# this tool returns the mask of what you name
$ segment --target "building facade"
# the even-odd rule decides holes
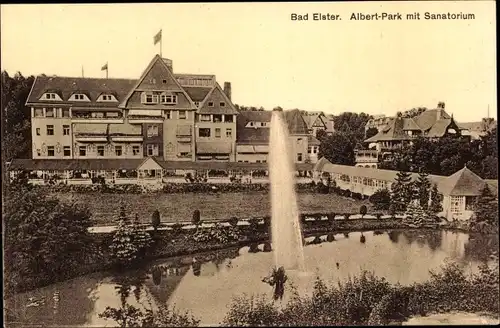
[[[174,74],[172,61],[156,55],[138,79],[116,79],[78,78],[51,76],[40,76],[36,78],[26,103],[31,109],[33,160],[44,160],[35,165],[22,162],[24,166],[42,171],[41,163],[51,172],[51,160],[63,161],[68,160],[66,164],[58,164],[62,172],[75,170],[80,163],[91,168],[89,175],[96,175],[99,167],[109,171],[105,176],[114,176],[110,171],[122,168],[121,160],[136,160],[131,165],[137,169],[141,160],[152,157],[159,166],[152,174],[166,168],[176,170],[193,166],[174,163],[203,162],[209,167],[221,162],[248,163],[266,163],[269,150],[269,134],[272,111],[253,112],[237,111],[231,99],[231,82],[224,82],[224,89],[218,84],[214,75],[191,74]],[[296,164],[316,162],[319,144],[298,109],[283,112],[289,131],[290,149]],[[323,115],[314,123],[328,121]],[[104,165],[102,161],[109,161],[110,165]],[[125,164],[127,170],[133,169]],[[69,164],[72,170],[67,170]]]
[[[443,196],[442,204],[443,210],[440,214],[448,219],[468,220],[472,215],[474,210],[474,206],[484,187],[488,186],[494,195],[498,195],[497,181],[492,181],[484,180],[475,174],[466,167],[449,176],[428,175],[430,183],[437,186],[438,190]],[[321,158],[313,169],[315,181],[325,177],[325,174],[330,176],[341,189],[361,194],[368,197],[380,189],[390,189],[397,176],[397,171],[351,166],[339,165],[333,164],[324,158]],[[418,180],[418,174],[412,172],[411,176],[413,181]]]
[[[418,137],[422,137],[434,140],[447,136],[463,137],[463,129],[460,128],[453,118],[446,112],[444,103],[439,103],[436,109],[427,110],[416,116],[411,118],[403,117],[392,118],[387,125],[381,128],[377,134],[363,141],[369,145],[370,150],[359,150],[356,154],[356,166],[365,167],[375,167],[382,161],[391,157],[391,152],[407,145],[411,145],[414,139]]]

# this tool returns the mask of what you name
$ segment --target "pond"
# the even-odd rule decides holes
[[[249,252],[250,247],[216,252],[159,260],[145,266],[144,270],[114,275],[107,273],[92,274],[18,295],[8,302],[9,321],[24,325],[28,324],[85,326],[90,327],[115,326],[114,322],[104,320],[98,316],[108,306],[120,308],[120,295],[117,288],[123,285],[140,286],[127,297],[129,304],[140,307],[149,302],[153,305],[167,303],[181,310],[189,310],[205,325],[216,325],[222,321],[234,296],[262,294],[272,298],[273,290],[269,285],[262,282],[263,277],[268,276],[273,265],[273,254],[268,252]],[[393,283],[407,284],[426,281],[430,276],[428,270],[437,270],[448,260],[462,265],[466,272],[475,272],[481,263],[498,261],[492,254],[498,253],[498,236],[479,236],[447,231],[377,231],[362,233],[367,241],[360,243],[361,233],[335,234],[335,241],[326,242],[327,235],[305,238],[312,243],[304,248],[308,275],[301,275],[290,272],[283,303],[289,298],[291,284],[303,293],[309,292],[317,275],[328,283],[343,280],[364,270],[369,270]],[[161,281],[157,286],[153,281],[150,268],[159,266],[164,270]],[[311,242],[316,238],[317,244]]]

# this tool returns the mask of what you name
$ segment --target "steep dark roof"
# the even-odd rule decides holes
[[[246,127],[247,123],[251,121],[260,122],[271,122],[272,111],[240,111],[236,119],[236,131],[237,143],[244,144],[268,144],[269,140],[270,128]]]
[[[252,121],[255,122],[271,122],[272,115],[272,111],[241,111],[237,118],[237,142],[240,144],[268,144],[269,142],[270,127],[246,127],[247,123]],[[289,133],[292,135],[308,135],[308,128],[299,110],[292,110],[283,112],[284,117],[288,127]]]
[[[448,127],[452,124],[453,120],[443,109],[430,109],[432,110],[427,110],[415,117],[411,118],[394,118],[377,134],[365,140],[365,142],[371,142],[395,140],[408,140],[412,138],[406,134],[405,131],[421,131],[425,133],[424,136],[429,137],[440,137],[444,135]]]
[[[117,107],[120,102],[134,85],[137,80],[125,79],[82,78],[76,77],[61,77],[55,76],[51,77],[45,76],[38,76],[35,80],[27,102],[28,105],[34,103],[50,103],[73,104],[82,107]],[[75,93],[83,93],[88,95],[91,101],[90,102],[80,101],[73,101],[69,102],[68,99]],[[113,94],[117,98],[118,102],[96,102],[97,98],[104,93]],[[40,98],[45,92],[54,92],[61,96],[63,101],[45,100]]]
[[[420,128],[421,130],[425,131],[431,128],[436,122],[437,121],[441,119],[449,119],[452,117],[446,113],[443,109],[431,109],[423,112],[421,114],[414,118],[415,121]]]
[[[222,114],[231,115],[238,114],[238,112],[231,101],[224,92],[218,83],[215,83],[215,85],[209,92],[206,96],[203,102],[201,103],[197,112],[200,114]],[[222,99],[226,106],[220,106],[220,102],[215,100],[222,98]],[[208,106],[208,103],[212,101],[214,102],[213,106]],[[218,92],[219,98],[217,95]]]
[[[391,120],[388,125],[374,136],[365,140],[365,142],[390,141],[388,140],[409,140],[410,136],[406,135],[403,128],[404,128],[405,123],[403,118],[396,118]]]
[[[205,99],[208,94],[212,89],[212,87],[185,87],[184,85],[184,89],[188,94],[194,102],[201,102]]]
[[[285,118],[286,121],[288,125],[289,133],[293,135],[302,134],[308,134],[308,129],[307,125],[298,109],[294,109],[294,110],[284,112]]]
[[[459,196],[479,196],[482,190],[487,183],[477,175],[471,171],[466,167],[450,176],[440,185],[440,190],[444,195]]]

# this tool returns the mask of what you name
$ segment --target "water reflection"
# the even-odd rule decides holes
[[[272,252],[250,253],[256,249],[266,249],[266,244],[253,244],[245,247],[159,260],[140,270],[118,273],[90,275],[30,292],[18,295],[7,303],[8,319],[30,324],[82,326],[86,325],[103,326],[111,322],[99,320],[98,315],[108,306],[119,308],[126,304],[145,304],[149,297],[153,305],[172,304],[182,310],[192,310],[194,315],[202,319],[202,324],[212,325],[220,322],[227,310],[226,305],[236,296],[243,294],[265,294],[272,298],[274,293],[267,284],[262,284],[261,278],[269,274],[269,269],[274,265]],[[486,236],[440,231],[400,231],[394,230],[381,233],[351,232],[351,239],[342,233],[318,234],[304,238],[310,246],[305,247],[306,267],[326,281],[336,282],[358,273],[363,269],[369,270],[393,283],[399,282],[405,284],[427,280],[431,269],[438,269],[447,258],[474,269],[482,262],[491,260],[491,254],[498,254],[498,236]],[[293,275],[289,275],[290,284],[306,289],[310,288],[307,281],[303,282]],[[31,296],[34,301],[43,299],[38,306],[26,307]],[[282,302],[287,302],[289,293],[285,291]],[[361,236],[365,237],[366,244],[359,243]]]
[[[19,294],[6,302],[6,310],[9,315],[9,320],[33,324],[45,323],[47,325],[83,325],[88,322],[88,317],[94,310],[97,293],[100,277],[94,275],[90,275],[85,277],[75,279],[63,283],[50,286],[33,291]],[[73,311],[76,307],[79,311]]]

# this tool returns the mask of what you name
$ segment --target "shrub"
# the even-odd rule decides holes
[[[360,209],[360,213],[362,216],[363,218],[367,213],[367,206],[365,205],[361,205]]]
[[[231,226],[236,227],[239,221],[240,220],[236,217],[231,217],[228,221],[228,222]]]
[[[391,202],[391,195],[389,190],[387,189],[379,189],[381,190],[377,190],[374,194],[370,196],[369,200],[375,207],[375,209],[380,210],[389,210],[389,209]]]
[[[160,214],[158,210],[155,210],[152,215],[151,222],[154,229],[156,231],[160,224]]]

